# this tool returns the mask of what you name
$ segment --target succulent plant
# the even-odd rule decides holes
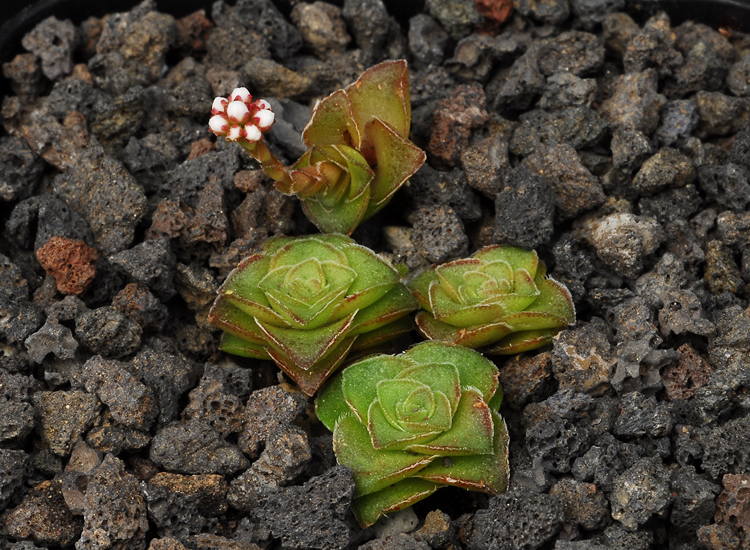
[[[216,134],[237,142],[259,162],[281,192],[298,196],[309,219],[322,231],[350,234],[362,221],[372,216],[389,202],[393,195],[425,162],[425,153],[408,139],[411,122],[408,71],[405,60],[383,62],[366,70],[359,79],[344,89],[336,91],[318,102],[302,135],[307,151],[290,167],[284,166],[271,152],[261,137],[265,122],[273,123],[267,101],[256,108],[250,96],[243,104],[248,110],[237,105],[236,91],[229,97],[235,99],[215,98],[209,127]]]
[[[533,349],[546,344],[562,328],[575,322],[575,310],[570,293],[565,286],[546,276],[546,267],[535,252],[509,246],[497,245],[483,248],[470,257],[449,262],[426,270],[410,281],[409,286],[423,309],[416,316],[417,327],[427,338],[478,348],[490,354],[512,354]]]
[[[209,322],[224,331],[220,348],[226,352],[247,357],[273,359],[307,395],[312,395],[343,361],[350,351],[365,350],[413,328],[413,321],[408,314],[417,309],[417,303],[400,280],[399,273],[388,263],[366,247],[356,244],[351,238],[338,234],[320,234],[306,237],[277,237],[264,242],[261,253],[246,258],[227,277],[209,313]]]
[[[321,422],[333,432],[333,445],[338,462],[353,471],[356,488],[354,506],[355,515],[362,526],[372,525],[383,514],[407,507],[447,485],[496,494],[506,490],[508,479],[508,435],[504,421],[498,412],[502,399],[498,368],[475,350],[440,342],[423,342],[399,355],[375,355],[354,363],[335,376],[316,399],[316,413]]]

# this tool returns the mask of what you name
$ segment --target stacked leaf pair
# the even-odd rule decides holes
[[[333,445],[338,462],[354,471],[356,487],[354,512],[362,526],[372,525],[381,515],[407,507],[431,494],[441,487],[449,485],[496,494],[505,491],[508,480],[508,435],[504,421],[498,413],[502,399],[498,368],[475,350],[439,342],[424,342],[397,356],[376,355],[352,364],[332,379],[316,400],[317,417],[333,432]]]
[[[209,314],[209,322],[224,331],[220,348],[231,354],[275,361],[307,395],[313,395],[350,352],[366,350],[401,333],[411,331],[414,323],[408,315],[417,308],[416,301],[401,282],[399,274],[391,265],[367,248],[342,235],[329,234],[295,238],[285,237],[265,241],[261,253],[246,258],[226,279]]]

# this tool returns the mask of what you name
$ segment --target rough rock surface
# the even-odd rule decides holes
[[[2,61],[0,193],[0,547],[16,550],[51,548],[154,550],[252,550],[279,548],[626,550],[744,550],[750,543],[748,512],[750,352],[750,46],[744,31],[685,20],[687,6],[618,0],[429,0],[420,3],[379,0],[219,0],[194,13],[164,13],[162,3],[146,0],[115,14],[108,5],[82,21],[55,10],[27,28]],[[307,148],[301,137],[316,101],[349,84],[371,64],[399,57],[409,61],[412,141],[427,153],[426,163],[380,212],[352,233],[356,241],[388,257],[406,280],[428,266],[468,256],[484,246],[501,243],[536,249],[550,276],[567,286],[576,305],[577,323],[559,332],[548,347],[510,357],[495,356],[505,396],[500,410],[510,431],[510,487],[502,496],[448,488],[366,530],[357,526],[349,510],[356,488],[350,472],[336,465],[331,434],[316,420],[313,400],[302,396],[272,363],[222,353],[219,331],[207,324],[207,311],[227,274],[271,236],[315,233],[295,197],[284,196],[239,146],[212,137],[206,127],[211,99],[243,86],[272,104],[277,121],[263,139],[284,162],[293,163]],[[382,351],[396,354],[420,339],[412,331]]]

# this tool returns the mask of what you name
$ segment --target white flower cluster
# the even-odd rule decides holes
[[[209,128],[215,135],[223,137],[231,141],[237,141],[244,140],[250,142],[256,142],[261,139],[262,133],[270,129],[274,121],[274,114],[269,103],[263,99],[253,100],[252,96],[246,88],[242,87],[232,91],[228,98],[216,97],[213,102],[211,111],[213,116],[209,119]]]

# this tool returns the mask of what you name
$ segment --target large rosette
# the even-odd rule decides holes
[[[383,514],[404,508],[428,496],[442,486],[451,485],[495,494],[505,491],[508,480],[508,436],[505,424],[498,412],[502,398],[498,370],[493,363],[474,350],[438,342],[424,342],[397,356],[376,355],[357,362],[346,368],[330,382],[316,400],[316,411],[319,418],[333,433],[334,449],[338,462],[354,471],[356,487],[355,514],[363,527],[372,524]]]
[[[224,331],[220,348],[229,353],[249,357],[273,359],[308,395],[312,395],[342,362],[350,351],[367,349],[396,335],[411,330],[412,320],[406,316],[418,306],[401,281],[397,271],[378,255],[343,235],[328,234],[305,237],[285,237],[272,239],[263,244],[262,253],[248,257],[230,274],[222,286],[209,314],[209,321]]]
[[[546,269],[535,252],[509,246],[496,245],[483,248],[469,258],[452,261],[426,270],[408,284],[424,311],[419,312],[416,318],[419,329],[427,338],[450,342],[474,348],[483,348],[487,354],[512,354],[536,348],[548,343],[560,329],[575,322],[575,310],[570,293],[565,286],[546,276]]]

